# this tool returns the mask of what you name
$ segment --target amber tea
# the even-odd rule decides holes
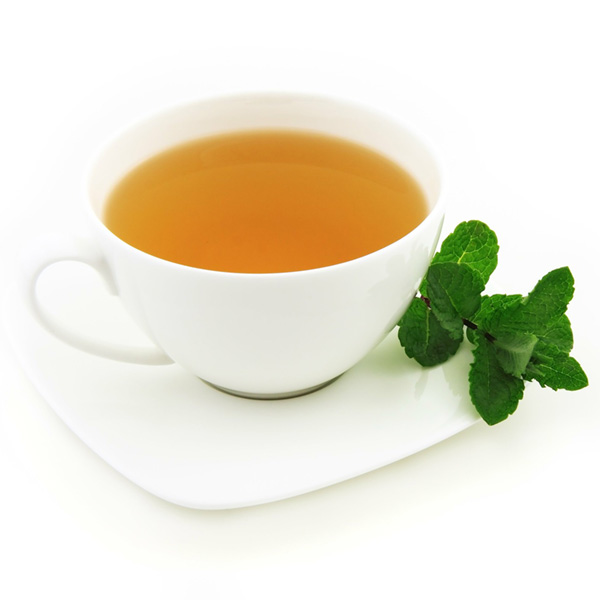
[[[230,133],[200,139],[169,149],[137,166],[111,191],[102,220],[112,232],[127,243],[149,254],[174,262],[210,270],[246,273],[268,273],[306,270],[344,262],[369,254],[398,240],[416,227],[427,215],[427,205],[424,194],[412,176],[397,164],[376,152],[355,143],[327,135],[291,130],[261,130]]]

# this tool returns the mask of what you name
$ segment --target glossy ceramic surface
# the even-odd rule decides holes
[[[88,176],[86,207],[92,235],[87,240],[55,239],[41,241],[24,262],[23,294],[34,314],[57,336],[80,349],[121,360],[151,364],[173,361],[204,380],[243,395],[270,397],[291,395],[324,384],[350,369],[387,335],[411,301],[438,241],[445,208],[440,166],[431,148],[421,137],[388,116],[342,101],[305,95],[263,94],[207,100],[179,107],[141,122],[117,137],[103,149]],[[341,136],[375,149],[406,167],[419,181],[430,205],[430,214],[418,227],[394,244],[355,260],[315,270],[276,274],[246,274],[224,273],[182,266],[142,253],[111,234],[99,219],[104,201],[112,186],[137,163],[167,147],[219,131],[278,127],[299,128]],[[83,262],[100,272],[111,290],[116,292],[131,316],[160,350],[136,351],[88,338],[67,323],[48,320],[37,298],[35,283],[42,272],[52,263],[71,260]]]

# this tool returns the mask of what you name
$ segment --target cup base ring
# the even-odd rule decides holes
[[[321,389],[329,385],[338,379],[342,375],[339,375],[323,383],[310,387],[294,391],[279,393],[250,393],[231,389],[218,385],[202,379],[205,383],[218,390],[226,393],[232,395],[245,398],[259,400],[275,400],[291,398],[306,395]]]

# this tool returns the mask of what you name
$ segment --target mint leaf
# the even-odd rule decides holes
[[[564,314],[550,323],[543,332],[538,334],[541,342],[553,345],[560,349],[561,351],[569,353],[573,347],[573,335],[570,321],[566,314]]]
[[[450,235],[443,242],[440,249],[433,258],[432,264],[451,262],[468,265],[481,276],[484,284],[488,281],[491,274],[497,266],[499,245],[496,235],[486,224],[480,221],[474,220],[460,223]]]
[[[537,317],[537,321],[543,326],[564,314],[574,294],[574,279],[569,267],[563,267],[554,270],[545,275],[536,285],[527,298],[526,305],[530,311],[535,311]]]
[[[504,420],[515,411],[523,395],[524,389],[524,382],[522,378],[506,373],[497,358],[495,348],[481,333],[477,332],[475,337],[477,344],[474,348],[473,353],[474,359],[469,372],[469,388],[471,400],[478,412],[488,425],[494,425]]]
[[[437,263],[430,266],[426,276],[427,281],[428,297],[431,305],[431,309],[441,324],[449,333],[452,338],[458,340],[463,340],[463,319],[467,319],[478,311],[481,301],[481,293],[484,287],[484,283],[478,273],[465,264],[451,263]]]
[[[477,313],[473,316],[473,320],[482,328],[488,330],[493,327],[494,319],[503,311],[510,307],[521,303],[525,298],[519,294],[508,295],[502,294],[495,294],[490,296],[486,295],[482,296],[480,308]]]
[[[414,298],[399,324],[398,337],[408,357],[413,358],[423,366],[429,367],[442,363],[455,354],[462,340],[453,339],[447,330],[443,328],[436,317],[421,298]]]
[[[573,391],[586,387],[588,383],[587,377],[578,362],[566,352],[561,350],[555,345],[539,342],[535,349],[531,360],[524,374],[524,378],[530,381],[535,378],[542,387],[547,386],[555,390],[562,389]]]
[[[512,304],[501,311],[495,311],[487,321],[488,330],[495,338],[508,333],[532,333],[541,337],[565,312],[574,292],[574,282],[572,274],[567,266],[550,272],[539,281],[531,292],[523,301]]]
[[[499,363],[505,372],[514,376],[520,377],[524,372],[531,358],[534,348],[539,340],[534,334],[524,333],[513,333],[494,340],[493,345]]]

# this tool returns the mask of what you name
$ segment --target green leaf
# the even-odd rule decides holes
[[[573,335],[570,321],[566,314],[563,314],[548,325],[544,332],[539,334],[540,341],[553,345],[565,352],[569,353],[573,347]]]
[[[488,281],[491,274],[497,266],[499,245],[496,235],[486,224],[480,221],[474,220],[461,223],[455,228],[454,232],[447,237],[442,244],[439,252],[433,257],[432,264],[451,262],[468,265],[480,275],[484,284]]]
[[[494,341],[493,346],[495,350],[498,361],[506,373],[519,377],[523,374],[531,358],[533,351],[538,339],[534,334],[524,333],[508,334]]]
[[[421,298],[414,298],[399,324],[398,337],[408,357],[413,358],[423,366],[429,367],[442,363],[455,354],[459,347],[462,339],[455,339],[451,337],[447,330],[443,328],[436,317]]]
[[[587,376],[577,361],[566,352],[551,344],[539,342],[536,346],[531,360],[524,374],[524,378],[530,381],[534,379],[543,387],[547,386],[555,390],[562,389],[573,391],[586,387],[588,383]]]
[[[517,294],[511,295],[499,294],[495,294],[490,296],[482,295],[480,308],[477,313],[473,316],[472,321],[476,323],[479,328],[490,333],[498,330],[498,323],[502,318],[504,313],[507,309],[523,302],[524,296]]]
[[[499,310],[503,310],[524,300],[523,296],[519,294],[508,295],[502,294],[496,294],[489,296],[484,294],[481,299],[481,303],[479,311],[473,316],[473,320],[478,323],[482,327],[488,323],[495,313]]]
[[[504,420],[515,411],[524,391],[524,382],[522,378],[506,373],[498,360],[493,344],[486,339],[481,333],[477,332],[475,337],[477,344],[474,348],[473,353],[474,359],[469,374],[469,386],[471,399],[476,409],[483,419],[491,426]]]
[[[500,337],[504,334],[511,333],[531,333],[541,337],[565,312],[574,292],[574,282],[572,274],[566,266],[550,272],[539,281],[529,295],[521,302],[504,307],[502,311],[496,311],[487,322],[489,332],[495,337]]]
[[[574,294],[574,279],[569,267],[563,267],[554,270],[545,275],[536,285],[527,298],[526,303],[529,310],[536,313],[538,321],[544,326],[565,313],[568,305]]]
[[[441,324],[450,334],[452,338],[463,340],[463,318],[468,319],[479,310],[484,284],[479,274],[466,264],[450,263],[439,263],[430,265],[427,275],[427,285],[431,309]]]

